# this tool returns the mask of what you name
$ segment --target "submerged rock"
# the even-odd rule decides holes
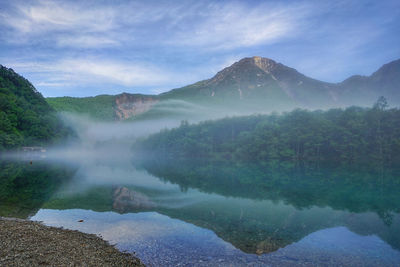
[[[149,209],[155,207],[155,203],[150,200],[147,196],[139,192],[134,191],[127,188],[128,187],[124,187],[118,186],[113,191],[113,209],[121,213],[133,210]]]

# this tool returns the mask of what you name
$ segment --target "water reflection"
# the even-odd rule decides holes
[[[370,170],[331,168],[313,170],[291,166],[236,166],[219,164],[187,162],[178,166],[170,162],[146,165],[146,170],[138,170],[129,164],[115,165],[90,165],[82,166],[73,181],[52,197],[43,207],[54,209],[89,209],[97,211],[115,211],[121,213],[147,211],[153,211],[194,224],[201,227],[210,229],[226,241],[245,252],[259,254],[275,251],[301,239],[309,234],[322,229],[339,226],[346,226],[354,232],[364,235],[376,234],[396,249],[400,249],[400,224],[393,222],[398,221],[400,197],[397,192],[400,188],[395,171],[388,172],[378,180]]]
[[[71,168],[68,160],[32,166],[26,163],[15,165],[2,165],[0,182],[2,215],[26,217],[41,209],[33,218],[49,224],[101,234],[108,240],[118,243],[119,248],[140,252],[149,263],[156,264],[167,259],[172,263],[197,261],[211,262],[215,265],[230,262],[252,262],[256,264],[277,263],[281,266],[332,261],[337,265],[344,264],[352,259],[359,265],[372,265],[378,263],[390,266],[400,262],[399,252],[400,248],[400,182],[398,170],[384,170],[375,168],[318,166],[309,167],[286,164],[257,165],[234,165],[205,162],[154,162],[133,166],[127,157],[116,158],[114,154],[112,160],[87,158],[80,160],[79,167]],[[197,246],[200,250],[184,257],[191,249],[195,251]],[[86,222],[80,225],[77,221],[82,219]],[[367,243],[366,247],[361,246],[362,242]],[[339,250],[346,246],[346,251]]]
[[[384,169],[367,166],[299,166],[289,163],[272,163],[267,165],[245,164],[233,164],[213,162],[185,161],[153,161],[143,163],[142,167],[152,174],[162,179],[179,185],[183,191],[189,188],[195,188],[208,193],[216,193],[220,195],[264,200],[263,199],[282,201],[299,209],[315,206],[324,207],[328,206],[334,209],[356,212],[374,211],[390,226],[392,214],[400,212],[400,194],[396,193],[400,191],[400,169]]]
[[[36,213],[40,208],[59,188],[61,184],[65,182],[74,175],[75,168],[67,167],[62,164],[50,164],[44,161],[34,161],[30,159],[19,161],[0,161],[0,216],[26,218]]]
[[[343,227],[337,227],[316,231],[302,239],[275,252],[258,256],[254,254],[245,253],[219,238],[212,231],[153,212],[130,213],[122,215],[114,212],[97,212],[85,210],[66,210],[62,211],[42,209],[31,219],[43,221],[48,225],[65,227],[89,233],[99,234],[105,239],[116,245],[122,251],[135,251],[142,260],[150,266],[298,266],[397,266],[400,261],[400,252],[393,249],[375,235],[360,236]],[[82,223],[77,221],[84,219]]]

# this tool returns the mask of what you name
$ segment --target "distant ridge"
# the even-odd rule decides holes
[[[209,79],[157,95],[148,95],[124,93],[116,96],[108,96],[107,105],[109,112],[108,117],[118,120],[122,120],[136,118],[152,116],[163,116],[160,106],[165,110],[167,102],[173,100],[216,108],[230,109],[234,111],[261,112],[290,110],[297,107],[311,109],[323,109],[335,107],[342,107],[351,105],[370,106],[381,96],[385,96],[391,106],[400,105],[400,59],[384,65],[375,72],[369,76],[355,75],[339,83],[329,83],[308,77],[292,68],[268,58],[257,56],[242,59],[223,69]],[[48,98],[48,102],[56,109],[60,111],[73,111],[74,106],[82,106],[87,100],[92,104],[99,100],[101,96],[93,98],[68,98],[67,102],[65,98]],[[88,106],[87,113],[96,113],[90,111],[92,107]],[[168,110],[173,107],[169,105]],[[78,113],[80,108],[76,108]]]

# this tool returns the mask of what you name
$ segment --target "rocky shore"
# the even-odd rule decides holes
[[[120,252],[110,244],[95,235],[78,232],[59,228],[49,227],[39,223],[26,220],[5,218],[0,217],[0,266],[145,266],[141,261],[130,254]]]

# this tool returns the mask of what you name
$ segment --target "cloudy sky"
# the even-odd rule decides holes
[[[384,63],[400,58],[400,4],[399,0],[295,1],[286,0],[278,1],[193,1],[189,0],[179,1],[142,0],[138,1],[60,1],[0,0],[0,64],[10,67],[31,81],[44,96],[88,96],[100,94],[114,94],[122,92],[154,94],[212,77],[216,72],[242,58],[257,55],[270,58],[294,68],[311,77],[332,82],[338,82],[354,74],[369,75]]]

